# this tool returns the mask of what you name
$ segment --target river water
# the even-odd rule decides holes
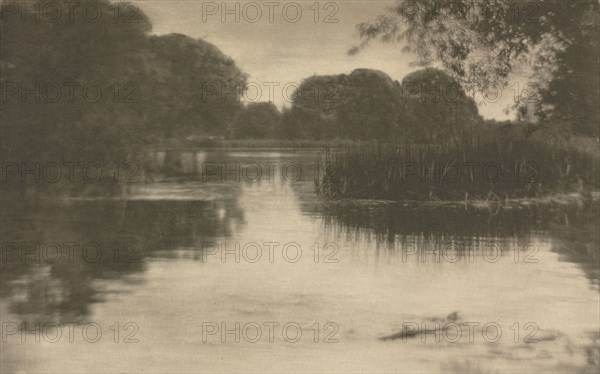
[[[405,204],[341,204],[324,202],[315,191],[314,177],[319,151],[215,150],[180,154],[177,175],[147,175],[143,183],[130,183],[120,196],[47,198],[3,212],[3,247],[0,308],[2,319],[1,372],[69,373],[98,372],[378,372],[598,372],[599,308],[596,221],[589,222],[570,211],[493,213],[418,207]],[[381,340],[403,331],[417,331],[395,339]],[[165,164],[165,154],[155,154],[155,162]]]

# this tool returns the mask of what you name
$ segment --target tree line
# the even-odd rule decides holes
[[[273,103],[253,103],[246,106],[237,119],[232,136],[239,138],[271,138],[324,140],[333,138],[366,141],[375,140],[393,142],[433,142],[460,136],[472,130],[482,121],[475,101],[467,95],[458,82],[449,75],[438,69],[428,68],[408,74],[401,82],[392,80],[385,72],[368,69],[358,69],[349,74],[314,76],[305,79],[292,96],[292,104],[280,112]]]
[[[107,0],[50,1],[40,0],[25,2],[8,0],[0,4],[0,51],[1,133],[0,152],[4,161],[102,161],[128,160],[140,147],[200,129],[208,133],[223,134],[242,108],[239,98],[224,101],[203,94],[203,82],[212,82],[230,91],[245,83],[246,76],[231,59],[209,42],[178,34],[151,36],[152,26],[147,16],[131,3],[112,3]]]
[[[37,0],[29,2],[2,0],[0,10],[0,102],[2,106],[0,152],[3,160],[54,161],[66,160],[95,161],[128,159],[141,147],[168,139],[183,139],[191,135],[239,138],[328,139],[335,138],[368,141],[439,143],[471,133],[490,124],[479,116],[476,101],[460,87],[475,82],[481,88],[506,80],[513,67],[522,59],[529,61],[541,83],[534,111],[543,124],[566,129],[572,133],[598,137],[598,1],[529,1],[538,7],[538,23],[531,24],[509,16],[514,2],[502,0],[492,2],[404,0],[375,21],[358,25],[362,43],[350,53],[357,53],[372,40],[407,41],[406,47],[416,53],[422,66],[439,63],[444,70],[428,67],[409,74],[400,83],[379,70],[359,69],[347,74],[313,76],[305,79],[295,93],[291,105],[280,110],[271,103],[243,104],[241,98],[248,78],[233,61],[209,42],[179,34],[151,35],[152,26],[147,16],[131,3],[112,3],[107,0],[77,0],[75,9],[93,8],[101,17],[90,19],[89,12],[74,11],[73,1]],[[520,106],[521,118],[531,108]],[[473,61],[476,52],[488,57]]]

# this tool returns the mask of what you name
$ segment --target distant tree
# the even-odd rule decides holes
[[[274,104],[269,102],[250,103],[239,115],[236,121],[233,130],[233,135],[235,138],[248,139],[254,139],[275,138],[279,137],[282,114]]]
[[[332,130],[337,124],[333,115],[324,114],[317,110],[311,109],[301,106],[293,106],[290,108],[284,108],[283,113],[281,127],[281,136],[286,139],[303,139],[324,140],[331,137],[340,136]]]
[[[246,84],[246,77],[237,67],[234,61],[226,56],[215,46],[205,41],[178,34],[150,37],[148,44],[148,62],[147,66],[148,76],[144,83],[145,102],[148,111],[147,119],[160,135],[170,137],[188,135],[195,132],[224,135],[227,133],[229,125],[243,108],[240,99]]]
[[[418,142],[431,142],[436,143],[442,140],[449,140],[462,138],[472,133],[482,122],[475,101],[467,95],[458,82],[448,74],[439,69],[427,68],[407,75],[402,82],[403,95],[407,119],[403,128],[408,138]]]
[[[395,139],[402,110],[400,83],[394,81],[386,74],[380,71],[365,69],[357,69],[349,75],[344,74],[323,76],[315,76],[305,79],[295,93],[292,108],[284,116],[284,126],[287,136],[298,136],[323,139],[333,137],[361,140],[384,139]]]
[[[327,75],[319,76],[315,75],[305,79],[292,95],[292,104],[291,108],[284,110],[282,124],[282,136],[289,139],[299,138],[321,140],[334,136],[339,136],[337,117],[337,112],[340,101],[340,87],[343,87],[345,83],[345,76],[341,75]]]
[[[348,134],[352,139],[369,140],[376,139],[394,141],[401,131],[400,124],[405,114],[405,109],[401,100],[402,89],[400,83],[391,79],[388,75],[380,71],[368,69],[357,69],[350,74],[341,92],[341,102],[337,112],[342,132]]]
[[[293,106],[315,111],[327,116],[335,114],[341,103],[341,94],[348,83],[348,77],[342,73],[338,75],[314,75],[303,80],[299,87],[292,95],[293,102]]]

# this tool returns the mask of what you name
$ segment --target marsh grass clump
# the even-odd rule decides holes
[[[361,145],[327,152],[324,165],[319,172],[318,189],[327,197],[337,199],[343,198],[403,201],[409,200],[452,201],[498,200],[549,196],[554,194],[578,192],[585,195],[598,186],[598,160],[572,147],[559,147],[529,140],[504,140],[496,138],[479,139],[473,138],[467,141],[435,145],[403,145],[381,144]]]

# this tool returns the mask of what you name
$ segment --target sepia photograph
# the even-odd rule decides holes
[[[600,373],[600,0],[51,0],[0,0],[0,374],[155,373],[378,373]]]

